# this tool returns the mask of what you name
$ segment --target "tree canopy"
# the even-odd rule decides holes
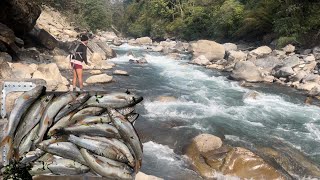
[[[320,33],[320,2],[309,0],[302,1],[298,0],[136,0],[127,2],[125,11],[124,30],[127,35],[135,37],[144,36],[150,36],[155,39],[172,37],[187,40],[194,40],[202,38],[222,40],[238,40],[242,39],[253,40],[258,40],[278,39],[278,44],[293,43],[305,43],[306,39],[312,34],[317,39]]]

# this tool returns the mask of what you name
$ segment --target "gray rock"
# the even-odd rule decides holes
[[[191,61],[191,63],[199,65],[210,65],[211,64],[209,60],[203,55],[201,55],[197,57]]]
[[[320,81],[320,75],[314,74],[308,74],[308,75],[304,77],[302,81],[305,83],[308,82],[312,82],[319,83]]]
[[[304,71],[299,71],[297,74],[290,78],[291,81],[294,82],[300,82],[303,78],[307,76],[307,73]]]
[[[8,53],[4,52],[0,52],[0,62],[4,62],[2,61],[7,62],[12,62],[12,58]]]
[[[258,68],[252,62],[248,61],[241,61],[236,63],[233,72],[232,70],[231,78],[232,78],[236,80],[244,80],[248,82],[260,82],[264,79],[263,78],[261,75],[261,73]]]
[[[52,50],[56,47],[58,47],[59,43],[58,42],[53,36],[43,29],[40,29],[36,27],[35,27],[28,33],[32,36],[42,45],[47,48],[47,49]]]
[[[13,78],[15,77],[12,71],[12,70],[7,62],[0,58],[0,79],[3,79],[1,80],[6,79]]]
[[[115,51],[111,48],[108,46],[106,42],[98,42],[97,44],[106,54],[107,58],[115,58],[117,55]]]
[[[299,65],[300,61],[300,57],[299,59],[298,55],[293,55],[293,56],[286,58],[283,62],[283,66],[287,67],[291,67],[292,68],[298,65]]]
[[[41,12],[40,6],[34,1],[26,0],[3,0],[1,1],[0,12],[0,22],[5,24],[10,28],[17,34],[23,34],[30,31],[34,26]]]
[[[294,75],[294,72],[292,68],[290,67],[284,66],[286,67],[275,67],[272,71],[272,75],[278,78],[287,78],[292,75]]]
[[[320,47],[318,46],[319,47],[315,47],[312,52],[315,57],[316,60],[320,60]]]
[[[4,45],[4,48],[7,49],[6,46],[8,47],[16,53],[20,50],[19,49],[16,45],[15,42],[15,37],[16,39],[14,32],[7,26],[1,23],[0,24],[0,43],[1,41]]]
[[[264,68],[267,69],[271,68],[271,69],[273,68],[280,63],[282,62],[276,57],[274,56],[269,56],[265,58],[260,58],[255,61],[255,65],[258,67]]]

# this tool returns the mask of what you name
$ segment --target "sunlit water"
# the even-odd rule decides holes
[[[123,91],[127,89],[144,97],[144,101],[136,109],[140,116],[135,126],[143,142],[144,148],[144,155],[142,171],[148,174],[152,174],[165,179],[201,179],[193,170],[184,154],[186,147],[192,138],[201,133],[209,133],[223,138],[225,142],[233,145],[242,146],[254,151],[259,147],[273,147],[275,142],[282,143],[292,149],[298,150],[315,163],[320,165],[320,108],[315,106],[304,106],[303,101],[303,96],[291,89],[282,87],[261,85],[253,89],[261,94],[255,99],[251,98],[243,98],[245,94],[253,90],[240,87],[237,82],[228,80],[226,76],[218,71],[205,69],[205,68],[188,64],[189,60],[188,56],[183,57],[182,60],[175,60],[161,54],[148,52],[145,47],[133,47],[126,44],[116,48],[119,57],[110,60],[118,65],[115,69],[126,70],[131,76],[115,76],[115,83],[94,87],[97,89]],[[132,50],[137,57],[146,57],[148,64],[132,64],[128,62],[128,57],[125,53]],[[174,102],[160,102],[155,99],[160,96],[172,96],[178,99]]]

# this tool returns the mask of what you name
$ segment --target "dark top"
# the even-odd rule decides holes
[[[81,43],[78,48],[77,47],[75,59],[82,62],[85,62],[85,64],[88,64],[87,59],[87,46],[85,46],[85,45]]]

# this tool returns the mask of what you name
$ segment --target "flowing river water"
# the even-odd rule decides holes
[[[220,72],[189,64],[190,57],[186,55],[179,61],[159,53],[149,52],[144,47],[135,47],[125,44],[119,47],[114,47],[119,57],[110,60],[118,65],[115,69],[126,70],[131,76],[114,76],[115,82],[108,84],[95,86],[94,90],[119,91],[125,91],[126,89],[144,97],[144,101],[137,106],[136,110],[140,115],[135,125],[144,147],[143,172],[167,179],[202,179],[192,168],[184,154],[186,147],[192,138],[201,133],[208,133],[221,137],[226,143],[247,148],[256,153],[263,156],[263,152],[258,149],[262,147],[268,147],[276,149],[294,157],[296,153],[316,164],[320,165],[320,107],[303,105],[304,97],[295,90],[290,88],[260,84],[250,89],[239,86],[237,82],[228,80],[226,75]],[[145,56],[149,64],[131,64],[126,53],[132,50],[136,56]],[[172,96],[178,99],[173,102],[160,102],[155,99],[160,96]],[[244,98],[245,94],[253,90],[257,91],[260,95],[255,98]],[[298,177],[308,177],[302,172],[297,172]]]

